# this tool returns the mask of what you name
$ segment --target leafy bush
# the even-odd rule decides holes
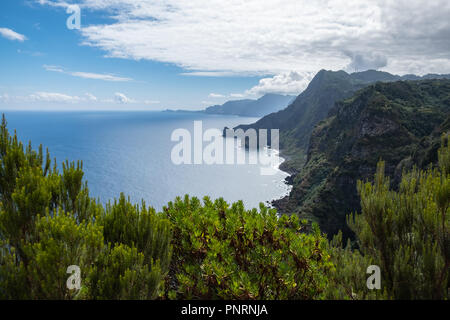
[[[109,246],[101,253],[88,277],[88,288],[87,293],[81,295],[82,298],[87,299],[153,299],[157,297],[159,293],[159,288],[163,278],[159,263],[149,265],[145,263],[145,256],[134,247],[129,247],[123,244],[119,244],[113,247]]]
[[[186,196],[183,201],[179,198],[163,210],[173,224],[173,257],[169,274],[166,281],[166,296],[170,298],[187,299],[316,299],[321,297],[327,282],[325,272],[332,268],[326,248],[326,241],[316,225],[312,234],[301,233],[303,226],[296,216],[278,218],[275,211],[261,205],[259,210],[245,210],[241,201],[229,206],[222,198],[213,202],[205,196],[203,206],[198,199]]]

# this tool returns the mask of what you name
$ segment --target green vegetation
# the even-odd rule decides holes
[[[44,155],[41,146],[38,152],[32,150],[31,144],[25,149],[16,136],[10,137],[3,117],[0,133],[0,298],[7,299],[134,299],[138,298],[149,299],[159,296],[162,280],[167,272],[170,256],[170,228],[168,220],[153,210],[132,205],[122,195],[119,201],[104,207],[90,197],[87,185],[82,182],[83,174],[81,163],[64,163],[60,173],[55,163],[52,167],[49,154]],[[83,287],[80,291],[67,289],[66,281],[70,275],[65,272],[70,265],[80,266]]]
[[[355,235],[346,224],[346,213],[360,209],[360,199],[356,188],[358,180],[371,179],[376,171],[377,164],[381,158],[385,161],[386,175],[391,176],[392,188],[397,189],[401,179],[403,169],[411,170],[415,164],[421,169],[425,169],[430,163],[437,164],[437,152],[442,134],[449,131],[450,107],[450,80],[443,80],[402,81],[385,83],[380,82],[369,86],[359,91],[351,98],[338,102],[328,118],[321,121],[315,128],[310,137],[306,163],[292,178],[293,188],[289,197],[277,203],[281,212],[294,212],[299,214],[302,219],[309,219],[319,223],[321,230],[331,237],[342,230],[344,239]]]
[[[332,277],[335,284],[329,291],[329,298],[347,298],[422,299],[448,299],[450,282],[450,152],[449,135],[443,137],[442,148],[438,151],[439,166],[435,167],[430,166],[427,170],[414,169],[403,174],[398,191],[391,190],[389,181],[384,172],[384,162],[379,162],[373,183],[358,181],[358,191],[361,197],[362,214],[352,214],[347,217],[348,224],[356,234],[359,250],[350,250],[350,241],[345,249],[342,248],[342,232],[333,239],[331,252],[337,271]],[[382,281],[382,291],[367,293],[362,276],[365,267],[373,264],[381,267]]]
[[[374,182],[358,182],[358,191],[361,198],[361,214],[348,215],[349,227],[356,233],[356,241],[343,245],[342,231],[329,242],[316,224],[310,225],[296,215],[278,217],[275,210],[261,205],[259,209],[245,210],[241,201],[230,205],[222,199],[212,201],[206,197],[202,202],[196,198],[178,198],[159,213],[144,204],[134,205],[122,194],[119,199],[104,206],[90,197],[87,184],[83,183],[82,163],[63,163],[61,173],[48,154],[23,147],[16,135],[10,136],[3,117],[0,137],[0,299],[447,299],[450,282],[449,208],[450,204],[450,150],[448,136],[444,136],[438,155],[439,166],[404,171],[398,191],[391,189],[389,180],[384,174],[384,162],[379,163]],[[369,290],[366,285],[368,265],[377,265],[381,267],[382,290]],[[75,264],[81,268],[81,289],[68,289],[66,283],[69,275],[66,268]]]
[[[237,126],[243,129],[280,129],[280,152],[287,160],[279,167],[290,174],[288,181],[293,187],[289,195],[272,203],[280,212],[286,214],[297,213],[303,219],[318,222],[320,227],[330,238],[342,229],[344,239],[355,236],[346,224],[345,216],[350,211],[360,209],[356,185],[357,181],[372,177],[376,170],[377,162],[381,159],[385,160],[387,175],[392,176],[393,188],[397,187],[404,167],[411,169],[414,164],[423,169],[430,163],[436,163],[436,152],[439,146],[439,136],[450,129],[450,84],[449,75],[428,75],[421,77],[412,75],[400,76],[373,70],[349,74],[343,71],[331,71],[321,70],[291,105],[281,111],[267,115],[253,124]]]
[[[280,129],[280,147],[283,154],[288,158],[284,165],[289,173],[299,173],[305,162],[310,138],[315,126],[321,121],[325,119],[338,101],[351,97],[356,91],[377,81],[392,81],[398,78],[388,73],[371,70],[363,72],[350,74],[343,71],[331,71],[321,70],[316,75],[305,90],[285,109],[267,115],[253,124],[247,125],[242,125],[237,127],[245,130],[249,128],[262,129]]]
[[[0,133],[0,299],[133,299],[186,298],[279,299],[288,298],[307,299],[322,298],[327,282],[325,275],[332,267],[326,241],[317,228],[313,234],[302,233],[302,225],[296,216],[278,218],[275,212],[262,206],[260,210],[245,211],[241,202],[230,206],[221,199],[212,202],[206,197],[202,206],[197,198],[178,199],[166,207],[163,213],[157,213],[143,203],[139,206],[133,205],[122,194],[118,200],[104,206],[90,198],[87,185],[82,182],[83,177],[82,164],[64,163],[60,173],[55,163],[52,167],[49,154],[44,155],[40,146],[38,153],[30,145],[25,149],[15,136],[10,138],[4,117]],[[67,268],[72,264],[81,268],[82,290],[70,290],[66,288]]]
[[[183,202],[180,198],[164,209],[173,226],[173,258],[171,275],[168,279],[168,296],[173,298],[188,299],[309,299],[321,298],[324,290],[328,284],[324,274],[332,268],[326,248],[327,244],[316,225],[312,234],[302,233],[303,225],[296,216],[278,218],[275,211],[261,205],[259,211],[255,209],[248,211],[244,209],[242,202],[238,202],[229,207],[227,203],[220,199],[213,202],[205,197],[203,207],[196,198],[190,199],[186,197]]]

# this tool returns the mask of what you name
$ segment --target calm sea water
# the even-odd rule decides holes
[[[176,143],[171,140],[172,131],[178,128],[186,128],[193,134],[194,120],[202,120],[204,129],[229,127],[254,122],[256,118],[211,115],[191,113],[151,112],[5,112],[10,132],[16,129],[20,140],[26,142],[30,140],[35,148],[40,144],[49,149],[52,158],[56,158],[59,164],[65,160],[82,160],[91,195],[105,202],[119,196],[122,191],[135,202],[139,202],[143,199],[158,210],[169,201],[186,194],[199,197],[207,195],[214,199],[220,197],[228,201],[242,200],[247,208],[256,207],[261,203],[286,195],[289,187],[282,182],[287,175],[280,171],[270,176],[261,176],[259,165],[174,165],[171,160],[171,151]],[[235,152],[246,152],[241,149]]]

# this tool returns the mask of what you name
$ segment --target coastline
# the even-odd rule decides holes
[[[275,150],[271,151],[276,153],[280,160],[278,165],[274,168],[288,175],[283,179],[282,183],[288,187],[288,191],[283,194],[283,195],[275,197],[265,201],[264,204],[269,207],[277,209],[278,213],[289,213],[285,209],[293,188],[293,180],[297,172],[292,168],[287,166],[286,164],[291,158],[291,156],[284,154],[282,150]],[[222,136],[226,138],[226,130],[230,128],[226,125],[222,131]],[[248,149],[247,144],[244,148]],[[234,129],[238,127],[232,127]]]
[[[280,160],[280,161],[276,169],[287,174],[283,182],[286,186],[289,186],[288,191],[283,195],[266,201],[266,203],[269,207],[277,209],[277,214],[285,213],[287,212],[283,212],[283,203],[286,203],[289,199],[293,186],[293,178],[295,173],[287,169],[283,164],[284,163],[289,160],[289,156],[285,155],[279,150],[275,150]]]

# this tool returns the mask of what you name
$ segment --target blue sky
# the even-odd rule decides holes
[[[436,1],[425,6],[426,1],[322,1],[272,0],[268,1],[196,0],[186,1],[164,0],[1,0],[0,5],[0,109],[51,109],[74,110],[121,109],[125,110],[198,109],[232,99],[257,98],[265,93],[299,94],[319,69],[358,71],[369,69],[378,69],[400,74],[450,73],[449,15],[450,7],[448,1]],[[66,22],[70,15],[65,11],[72,4],[79,5],[81,12],[81,30],[67,29]],[[414,31],[407,27],[411,16],[417,16]]]
[[[208,104],[220,103],[228,99],[224,97],[210,97],[210,93],[223,95],[233,93],[241,93],[258,83],[259,77],[205,77],[181,75],[185,70],[173,64],[155,61],[114,58],[107,58],[104,51],[98,48],[81,45],[82,39],[78,30],[69,30],[66,26],[66,21],[69,16],[64,9],[39,5],[30,1],[2,0],[0,4],[0,27],[8,28],[26,36],[26,40],[20,41],[0,37],[0,94],[9,97],[9,101],[0,101],[0,107],[7,109],[10,105],[17,109],[100,109],[104,108],[119,109],[142,109],[155,110],[169,108],[202,109]],[[41,102],[26,98],[36,93],[56,93],[88,99],[87,93],[93,95],[98,99],[94,104],[91,100],[74,103],[63,103],[59,100],[47,101],[44,96]],[[49,71],[50,67],[59,67],[68,72],[86,72],[132,79],[128,81],[108,81],[83,78],[72,76],[67,73]],[[98,23],[102,21],[102,14],[97,12],[82,12],[81,24]],[[115,93],[121,93],[134,102],[125,105],[116,101]],[[15,100],[11,97],[19,97],[24,98]]]

